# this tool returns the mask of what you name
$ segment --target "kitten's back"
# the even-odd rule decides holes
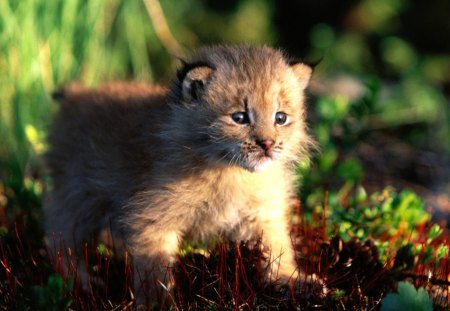
[[[109,83],[94,89],[87,89],[77,85],[72,85],[65,87],[55,94],[55,98],[60,102],[60,111],[55,120],[49,138],[50,150],[47,154],[47,160],[54,183],[56,189],[62,185],[72,182],[72,186],[76,186],[88,189],[97,189],[101,188],[105,191],[111,192],[122,183],[128,182],[126,188],[131,186],[126,178],[134,172],[138,173],[151,164],[153,154],[146,154],[138,142],[143,139],[142,132],[158,133],[160,125],[167,114],[168,108],[165,101],[166,91],[163,87],[132,83]],[[150,146],[159,144],[157,135],[147,135],[145,144]],[[75,180],[79,185],[73,184]]]

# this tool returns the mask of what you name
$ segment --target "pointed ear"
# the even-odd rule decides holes
[[[297,77],[298,79],[302,90],[306,88],[310,80],[313,71],[313,67],[302,62],[294,62],[289,64],[294,73]]]
[[[184,100],[187,102],[198,100],[205,88],[210,79],[212,74],[214,70],[208,66],[202,65],[197,67],[191,68],[186,71],[184,77],[182,81],[182,92]]]

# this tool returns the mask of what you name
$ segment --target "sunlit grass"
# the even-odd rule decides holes
[[[75,80],[91,86],[101,80],[112,79],[136,78],[153,81],[153,69],[149,59],[149,53],[162,50],[152,31],[152,27],[141,1],[104,0],[94,1],[81,0],[53,1],[26,0],[20,1],[6,0],[0,2],[0,50],[2,51],[0,59],[0,116],[0,177],[22,179],[28,162],[35,152],[40,153],[46,148],[31,148],[34,142],[29,140],[31,131],[42,134],[47,127],[56,105],[51,101],[51,94],[59,85]]]

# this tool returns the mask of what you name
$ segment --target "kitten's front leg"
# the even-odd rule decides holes
[[[313,289],[317,290],[318,294],[325,294],[327,289],[323,281],[315,274],[307,274],[297,266],[295,252],[291,238],[291,212],[287,204],[285,209],[276,208],[273,207],[262,210],[260,221],[260,225],[263,232],[263,244],[270,248],[269,275],[270,279],[274,281],[279,281],[278,285],[292,284],[297,288],[308,288],[308,292]]]
[[[134,265],[134,283],[138,306],[141,305],[151,306],[157,303],[164,305],[167,295],[173,284],[169,271],[175,260],[179,247],[179,235],[174,231],[159,230],[159,232],[151,231],[153,232],[142,232],[133,238],[133,245],[131,250],[133,255]]]
[[[295,259],[295,254],[290,235],[290,221],[288,209],[279,209],[275,205],[262,210],[260,221],[260,225],[262,232],[262,237],[263,245],[269,248],[270,252],[270,256],[269,263],[270,267],[269,272],[269,277],[273,280],[279,280],[283,283],[286,283],[297,278],[298,274],[298,270]]]

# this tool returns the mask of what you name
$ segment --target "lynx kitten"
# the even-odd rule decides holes
[[[54,187],[51,199],[45,209],[47,235],[61,236],[66,247],[82,249],[81,245],[92,236],[110,229],[113,237],[123,239],[134,260],[136,285],[145,282],[146,291],[154,292],[155,285],[166,282],[167,265],[173,261],[182,240],[203,241],[219,234],[233,240],[247,240],[262,236],[264,245],[271,248],[271,277],[286,281],[297,274],[290,234],[290,211],[289,202],[295,191],[294,164],[306,155],[312,141],[305,131],[304,113],[304,91],[313,70],[302,62],[292,62],[279,51],[268,47],[233,46],[217,46],[202,49],[180,69],[171,87],[167,90],[162,87],[122,83],[105,85],[93,90],[75,86],[66,87],[59,93],[60,109],[49,138],[51,148],[47,156]]]

